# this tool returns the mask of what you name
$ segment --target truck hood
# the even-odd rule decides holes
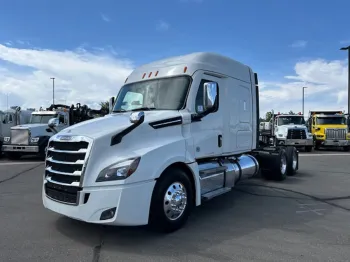
[[[131,112],[112,114],[79,123],[65,129],[58,133],[61,135],[65,134],[70,135],[75,135],[86,136],[94,139],[100,137],[110,134],[113,134],[122,130],[123,130],[132,125],[129,119]],[[144,111],[145,115],[145,119],[143,125],[148,125],[148,123],[169,118],[180,116],[180,111],[161,110],[163,111]]]
[[[44,136],[48,135],[50,136],[53,134],[48,132],[45,130],[49,127],[48,126],[47,124],[23,124],[25,125],[20,125],[12,127],[11,126],[11,130],[17,129],[15,130],[22,129],[29,129],[31,133],[31,137]]]

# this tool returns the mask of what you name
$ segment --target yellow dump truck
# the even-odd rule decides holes
[[[345,114],[339,110],[340,111],[309,111],[309,117],[307,123],[309,131],[313,136],[315,149],[317,150],[321,147],[343,147],[344,151],[350,151],[350,133],[348,133],[347,118]]]

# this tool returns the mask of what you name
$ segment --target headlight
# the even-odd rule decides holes
[[[10,141],[10,137],[4,137],[4,142],[7,143]]]
[[[313,138],[313,137],[312,133],[307,133],[308,138]]]
[[[121,180],[125,179],[131,175],[135,172],[138,166],[140,161],[140,157],[136,157],[138,158],[133,158],[121,161],[114,164],[102,170],[99,174],[96,180],[96,182],[104,182],[108,181]]]
[[[39,141],[39,137],[33,137],[35,138],[31,138],[31,143],[37,143]]]

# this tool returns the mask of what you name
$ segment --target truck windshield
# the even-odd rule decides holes
[[[120,112],[136,110],[179,110],[184,106],[191,79],[187,76],[179,76],[181,77],[166,78],[133,83],[125,85],[121,88],[114,107],[113,112]]]
[[[319,125],[345,125],[346,123],[346,119],[343,117],[321,117],[316,119],[316,123]]]
[[[47,115],[32,114],[31,116],[30,123],[33,124],[40,123],[47,124],[50,119],[52,118],[56,118],[57,116],[57,114]]]
[[[287,116],[283,117],[278,117],[278,125],[287,125],[291,124],[300,125],[304,125],[305,123],[304,117],[302,116]]]

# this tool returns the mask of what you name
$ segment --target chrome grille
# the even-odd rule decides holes
[[[307,137],[306,138],[306,133],[305,129],[288,129],[287,138],[288,139],[306,139]]]
[[[334,128],[326,128],[325,131],[326,139],[339,140],[344,140],[346,139],[346,135],[347,131],[346,129]]]
[[[26,145],[30,144],[29,143],[29,130],[27,129],[11,129],[11,144]]]
[[[54,200],[68,204],[78,204],[79,198],[79,191],[82,189],[81,186],[84,171],[88,156],[92,143],[85,138],[79,137],[74,137],[71,142],[54,140],[49,142],[47,152],[45,174],[46,181],[45,188],[46,195]],[[56,184],[56,187],[51,186]],[[76,201],[74,202],[74,197]]]

